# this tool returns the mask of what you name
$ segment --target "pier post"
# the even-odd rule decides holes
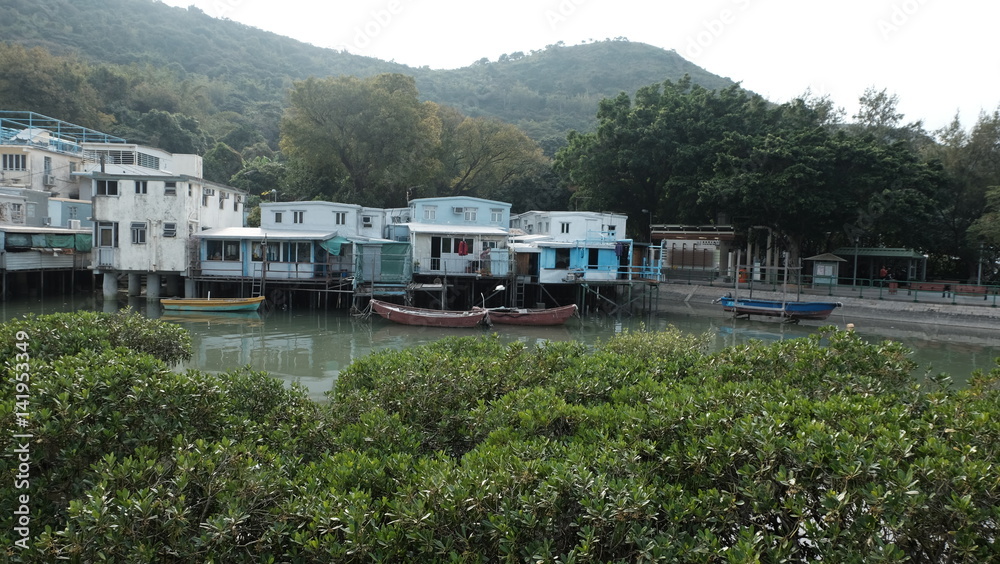
[[[127,295],[131,297],[132,296],[139,296],[141,293],[141,274],[137,273],[128,273],[128,286]]]
[[[158,300],[160,297],[161,275],[157,273],[147,273],[147,285],[146,294],[147,300]]]
[[[198,297],[197,292],[197,285],[195,280],[190,278],[184,278],[184,297],[191,298]]]
[[[117,301],[118,288],[117,273],[114,271],[103,271],[103,296],[106,301]]]

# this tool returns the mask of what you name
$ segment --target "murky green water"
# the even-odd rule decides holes
[[[340,310],[321,311],[289,310],[260,314],[220,314],[194,313],[165,315],[158,304],[135,299],[130,305],[145,315],[178,324],[192,332],[194,356],[185,366],[211,371],[224,371],[244,365],[266,371],[286,382],[297,382],[306,387],[314,399],[321,399],[332,387],[338,374],[355,359],[377,350],[402,348],[432,342],[443,337],[483,334],[485,330],[418,328],[393,324],[376,317],[361,321]],[[566,326],[551,328],[494,327],[501,339],[534,343],[546,340],[577,340],[587,344],[593,344],[623,330],[674,326],[687,333],[710,333],[714,350],[753,339],[772,341],[802,337],[815,331],[822,323],[790,325],[768,320],[733,320],[715,307],[677,307],[654,316],[614,318],[594,316],[571,320]],[[921,366],[920,372],[948,373],[960,384],[976,369],[989,370],[1000,355],[1000,335],[994,331],[925,325],[856,322],[858,333],[872,341],[891,339],[904,343],[914,351],[914,358]],[[27,313],[50,313],[83,309],[111,310],[128,304],[104,304],[90,297],[38,301],[13,301],[0,304],[0,316],[5,320]],[[844,319],[831,318],[827,324],[844,326]]]

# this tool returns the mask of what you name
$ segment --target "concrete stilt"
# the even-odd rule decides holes
[[[184,278],[184,297],[188,298],[192,298],[197,297],[197,285],[195,280],[188,278]]]
[[[117,301],[118,289],[117,273],[113,271],[105,271],[103,274],[103,296],[106,301]]]
[[[141,293],[141,274],[137,273],[128,273],[128,296],[139,296]]]
[[[157,300],[160,298],[161,278],[160,274],[149,273],[147,276],[147,285],[146,294],[147,300]]]

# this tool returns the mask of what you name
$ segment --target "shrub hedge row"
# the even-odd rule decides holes
[[[504,344],[493,338],[446,339],[429,346],[370,355],[343,371],[328,404],[318,405],[262,374],[243,369],[221,376],[169,370],[159,337],[131,342],[132,349],[87,350],[74,344],[60,357],[54,347],[36,361],[32,379],[32,534],[28,550],[17,548],[11,526],[0,531],[8,557],[27,561],[200,562],[541,561],[554,562],[768,562],[818,560],[829,562],[979,562],[995,560],[1000,506],[998,370],[976,376],[967,389],[915,385],[907,350],[893,343],[868,344],[855,335],[826,328],[812,337],[768,345],[754,343],[707,355],[703,339],[674,331],[625,333],[590,351],[578,343]],[[13,516],[15,459],[1,458],[0,513]],[[44,333],[56,321],[41,316],[18,325],[20,331]],[[13,428],[14,400],[8,384],[0,414],[5,428]],[[148,325],[147,337],[170,329]],[[5,455],[17,446],[2,436]]]

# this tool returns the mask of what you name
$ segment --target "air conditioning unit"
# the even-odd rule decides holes
[[[53,186],[56,184],[56,180],[54,175],[50,174],[44,174],[43,177],[43,184],[46,186]]]
[[[465,210],[464,209],[463,207],[453,207],[453,213],[456,214],[463,214]]]
[[[225,192],[219,192],[221,193],[219,195],[220,199],[225,200],[229,198],[229,193]]]
[[[51,217],[43,217],[42,220],[42,224],[45,226],[50,226],[51,224]]]
[[[71,229],[80,229],[81,227],[81,221],[77,219],[72,219],[68,220],[68,228]]]
[[[211,188],[205,188],[203,192],[204,195],[209,196],[214,196],[215,194],[215,190]]]

